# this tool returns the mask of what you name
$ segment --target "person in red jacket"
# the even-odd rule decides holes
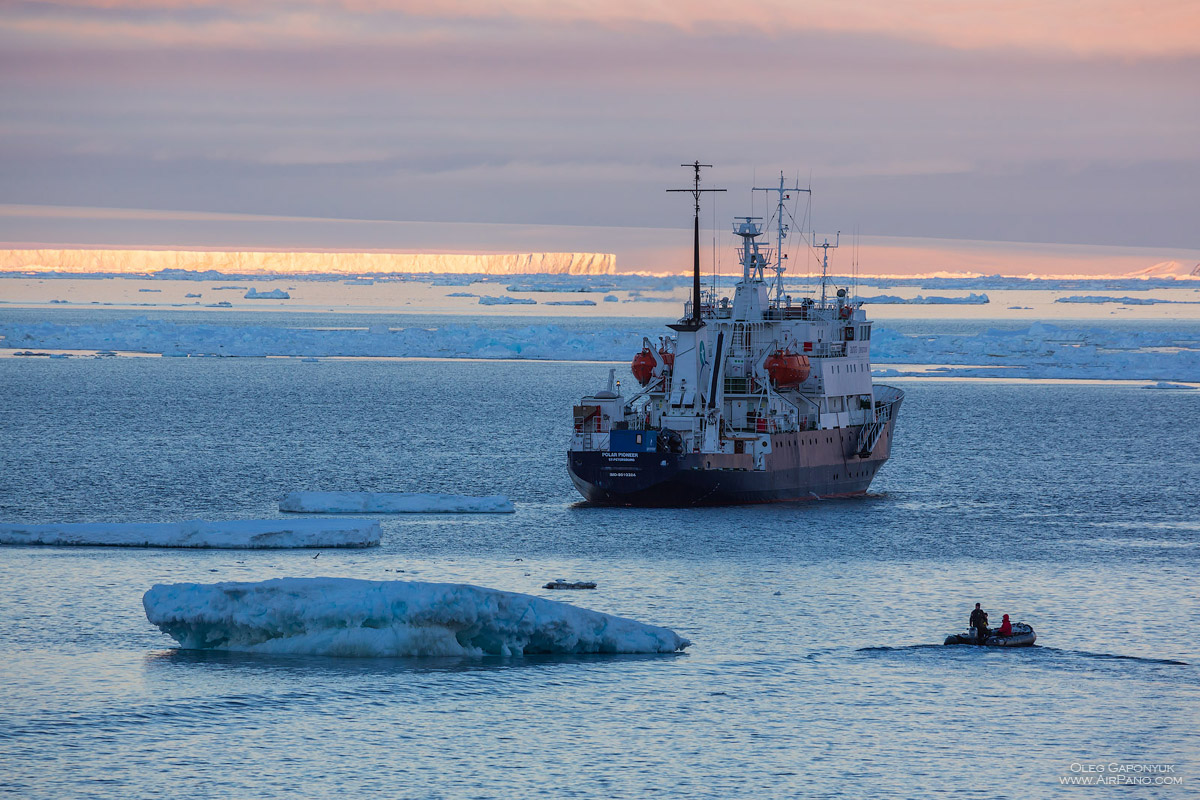
[[[1002,618],[1002,624],[996,634],[1003,637],[1012,636],[1012,626],[1008,614],[1004,614]]]

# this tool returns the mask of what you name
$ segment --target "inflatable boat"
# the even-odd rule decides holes
[[[1023,647],[1032,646],[1036,640],[1036,634],[1030,625],[1022,623],[1014,623],[1012,627],[1012,634],[1008,636],[1000,636],[993,630],[982,643],[983,646],[998,647]],[[972,645],[981,644],[977,640],[974,627],[967,632],[948,636],[944,642],[945,645],[955,645],[959,644]]]

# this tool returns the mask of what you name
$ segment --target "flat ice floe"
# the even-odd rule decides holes
[[[323,578],[285,578],[256,582],[154,585],[142,598],[147,618],[186,649],[213,649],[258,653],[366,657],[627,653],[672,653],[683,649],[691,643],[668,629],[533,596],[463,584]]]
[[[517,298],[505,295],[497,296],[485,296],[479,296],[478,302],[482,305],[535,305],[538,301],[528,298]]]
[[[253,549],[370,547],[380,544],[381,531],[379,522],[371,520],[293,519],[279,520],[244,520],[221,522],[195,520],[177,523],[77,523],[55,524],[0,524],[0,545],[49,545]]]
[[[433,327],[335,329],[167,322],[137,316],[89,324],[0,321],[0,347],[24,350],[104,350],[159,353],[164,355],[410,357],[590,360],[627,362],[642,346],[644,326],[583,330],[555,325],[444,325]],[[970,377],[994,377],[1200,381],[1200,335],[1194,327],[1144,329],[1083,323],[1060,326],[1037,322],[1021,329],[990,329],[967,333],[905,335],[877,325],[872,334],[871,350],[873,363],[945,365],[937,374]]]
[[[303,491],[290,493],[279,505],[280,511],[289,512],[337,514],[346,513],[511,513],[516,510],[507,497],[500,495],[475,497],[445,494],[353,492],[314,492]]]
[[[862,297],[858,298],[861,302],[869,304],[897,304],[920,305],[987,305],[990,301],[986,294],[979,294],[971,293],[965,297],[924,296],[920,294],[913,298],[904,298],[894,295],[883,295],[871,297]]]

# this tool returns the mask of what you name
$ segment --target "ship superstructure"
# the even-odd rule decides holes
[[[656,344],[646,338],[630,366],[641,390],[625,397],[611,370],[607,389],[585,397],[574,407],[574,427],[567,463],[574,484],[590,502],[629,505],[680,505],[773,502],[862,494],[890,454],[892,432],[904,392],[892,387],[873,384],[870,370],[871,321],[846,288],[831,289],[828,280],[828,251],[839,243],[812,244],[823,252],[819,295],[793,301],[784,284],[785,199],[806,189],[769,188],[778,196],[773,248],[765,240],[761,217],[738,217],[734,223],[742,274],[730,297],[701,289],[699,262],[699,204],[701,166],[697,161],[692,188],[696,202],[692,300],[685,304],[684,316]]]

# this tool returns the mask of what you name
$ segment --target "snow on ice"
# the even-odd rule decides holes
[[[641,653],[673,653],[691,644],[672,630],[529,595],[463,584],[323,578],[283,578],[260,582],[156,585],[143,595],[143,603],[148,620],[177,641],[182,648],[349,657],[460,656],[546,654]]]
[[[82,523],[60,524],[0,524],[0,545],[54,545],[249,549],[366,547],[379,545],[381,534],[379,522],[371,520],[293,519],[284,520],[192,521],[177,523]]]
[[[280,511],[289,512],[341,514],[339,513],[511,513],[516,510],[510,500],[502,495],[476,497],[445,494],[351,492],[318,492],[301,491],[290,493],[279,505]]]

